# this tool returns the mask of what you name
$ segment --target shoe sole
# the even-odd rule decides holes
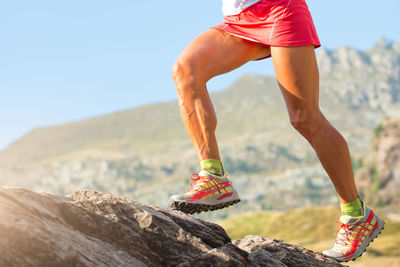
[[[358,255],[353,258],[345,260],[335,259],[336,261],[341,262],[345,262],[354,261],[358,258],[362,256],[362,255],[366,250],[370,244],[371,243],[373,242],[375,238],[379,236],[379,233],[380,235],[383,229],[384,231],[384,227],[385,223],[383,220],[382,228],[379,231],[367,244],[363,251]]]
[[[182,201],[172,201],[170,202],[170,206],[172,210],[178,210],[183,212],[187,214],[201,213],[202,212],[211,211],[225,208],[240,202],[240,199],[230,201],[226,202],[215,205],[211,205],[203,204],[193,203]]]

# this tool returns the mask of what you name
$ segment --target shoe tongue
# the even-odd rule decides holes
[[[215,177],[213,175],[205,171],[201,171],[197,174],[200,176]]]
[[[352,224],[358,222],[362,217],[363,216],[359,217],[354,217],[347,215],[342,215],[340,218],[340,222],[342,222],[344,224]]]

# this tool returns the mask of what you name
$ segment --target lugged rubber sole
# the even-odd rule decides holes
[[[222,203],[215,205],[210,205],[194,203],[187,202],[181,201],[171,201],[170,204],[171,209],[181,211],[187,214],[201,213],[202,212],[211,211],[225,208],[240,202],[240,199],[236,199],[231,201]]]
[[[341,260],[335,259],[336,261],[341,262],[345,262],[354,261],[358,258],[362,256],[362,255],[366,250],[370,244],[374,241],[374,239],[378,237],[384,229],[385,222],[383,222],[383,226],[377,235],[372,239],[371,239],[365,248],[361,253],[361,254],[352,259],[345,260]]]

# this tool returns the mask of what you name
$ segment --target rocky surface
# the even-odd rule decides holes
[[[398,81],[400,77],[400,54],[399,52],[400,42],[389,42],[384,39],[380,39],[370,50],[363,52],[357,50],[350,47],[343,46],[333,50],[320,49],[317,55],[321,78],[321,86],[322,90],[327,90],[329,95],[331,95],[330,101],[343,101],[355,109],[359,108],[363,106],[368,106],[376,110],[381,110],[388,114],[395,114],[400,115],[398,105],[395,105],[399,98],[399,93],[400,87]]]
[[[400,188],[400,117],[385,120],[381,126],[376,129],[376,139],[366,160],[366,164],[359,172],[357,176],[360,186],[360,188],[368,202],[371,202],[377,205],[386,206],[389,210],[400,212],[400,196],[399,192]]]
[[[258,236],[247,236],[241,240],[231,241],[224,229],[217,225],[184,214],[178,211],[171,211],[93,191],[78,191],[68,197],[34,192],[29,190],[3,187],[0,191],[0,251],[0,266],[297,266],[342,266],[337,263],[315,252],[277,240],[273,240]]]

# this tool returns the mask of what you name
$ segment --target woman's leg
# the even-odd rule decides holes
[[[271,47],[271,54],[278,82],[285,100],[291,123],[296,130],[305,137],[314,149],[323,166],[333,183],[338,194],[341,203],[348,203],[354,201],[358,196],[357,188],[355,184],[351,162],[348,147],[345,140],[335,128],[328,122],[319,109],[319,74],[314,50],[314,46],[304,46],[302,47]]]
[[[205,176],[203,171],[202,176],[192,175],[192,188],[185,194],[171,196],[169,200],[171,209],[177,209],[189,214],[205,211],[219,209],[232,205],[240,201],[239,197],[228,178],[227,173],[223,173],[215,133],[217,122],[215,112],[206,88],[206,82],[214,76],[231,71],[249,61],[267,56],[270,50],[258,44],[244,40],[215,29],[211,29],[202,34],[191,42],[177,59],[172,69],[172,73],[178,94],[178,101],[183,121],[201,162],[201,169],[212,176]]]
[[[261,58],[270,54],[269,49],[258,44],[250,42],[215,29],[210,29],[205,32],[193,40],[183,51],[174,64],[172,71],[172,75],[177,89],[179,106],[182,118],[200,160],[209,159],[221,160],[220,159],[215,133],[217,121],[214,109],[206,87],[206,82],[213,77],[233,70],[251,60]]]

